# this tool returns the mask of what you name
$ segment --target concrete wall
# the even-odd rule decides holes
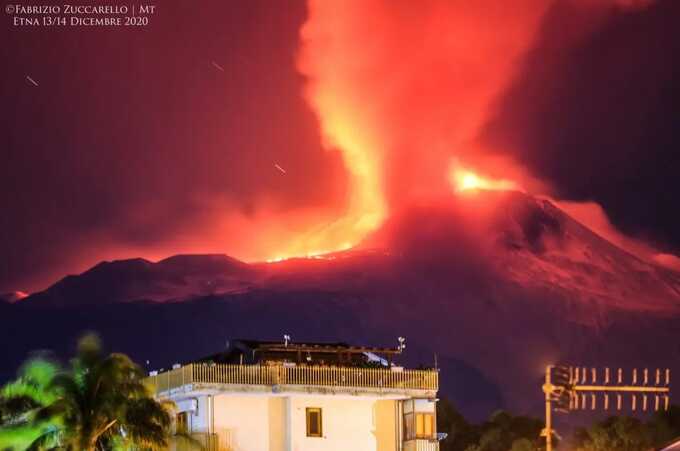
[[[288,447],[287,446],[289,439],[287,432],[287,405],[288,401],[287,398],[281,397],[270,397],[268,400],[269,423],[268,427],[269,431],[269,451],[287,451]]]
[[[188,416],[188,426],[190,432],[208,432],[209,428],[208,424],[209,416],[209,406],[208,397],[202,396],[197,398],[197,410]]]
[[[176,401],[175,407],[172,413],[187,412],[187,428],[190,433],[204,433],[208,432],[209,424],[209,402],[207,396],[198,396],[189,398],[182,398]],[[190,451],[196,448],[189,442],[182,438],[176,439],[172,438],[169,444],[169,451]],[[201,436],[195,438],[201,441]],[[177,426],[173,423],[173,429]]]
[[[394,421],[394,411],[388,407],[394,401],[379,401],[358,398],[354,399],[314,396],[297,396],[289,398],[288,407],[290,430],[290,448],[286,451],[373,451],[379,449],[377,445],[378,438],[387,438],[394,425],[389,423]],[[306,437],[306,407],[317,407],[322,409],[322,425],[323,437]],[[390,442],[380,447],[380,451],[395,451],[393,434]]]
[[[399,423],[397,416],[397,401],[391,400],[379,400],[374,403],[374,414],[375,434],[377,441],[377,451],[397,451],[397,428]]]
[[[242,396],[220,395],[214,397],[214,432],[219,436],[220,450],[231,451],[269,451],[269,398],[264,396]]]
[[[213,397],[214,409],[214,432],[219,436],[219,451],[397,451],[396,428],[396,410],[397,401],[342,397],[305,395],[279,396],[236,394],[222,394]],[[191,432],[210,432],[209,415],[210,402],[208,396],[199,396],[198,409],[191,417]],[[322,437],[306,437],[306,411],[307,407],[322,408]]]

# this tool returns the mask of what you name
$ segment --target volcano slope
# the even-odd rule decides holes
[[[552,362],[618,367],[669,367],[680,371],[680,274],[643,261],[609,243],[548,202],[516,192],[479,192],[415,205],[394,215],[381,229],[354,250],[307,259],[292,259],[275,263],[246,264],[225,256],[207,255],[179,256],[156,263],[138,259],[102,263],[79,276],[69,276],[44,291],[12,304],[0,302],[0,344],[3,348],[2,379],[10,378],[30,349],[53,349],[61,357],[72,351],[76,336],[87,330],[97,330],[109,346],[157,369],[219,350],[230,337],[278,339],[286,332],[296,340],[341,340],[359,344],[396,345],[397,336],[408,337],[408,347],[402,358],[403,364],[441,367],[441,390],[472,418],[480,418],[498,407],[537,415],[542,412],[541,375],[545,365]]]

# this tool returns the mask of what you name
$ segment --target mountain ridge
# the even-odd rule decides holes
[[[426,252],[436,254],[461,235],[471,243],[458,241],[459,248],[452,251],[473,259],[488,258],[501,276],[514,281],[544,288],[550,285],[568,291],[571,296],[580,293],[599,299],[609,298],[609,302],[625,308],[680,309],[680,274],[652,262],[644,261],[603,238],[572,218],[549,201],[514,192],[508,193],[484,192],[484,201],[491,199],[493,206],[477,215],[486,225],[486,243],[479,244],[483,240],[451,223],[461,219],[467,222],[468,204],[480,199],[464,199],[461,205],[444,204],[437,207],[427,204],[406,212],[404,217],[397,216],[397,224],[389,223],[354,250],[336,252],[313,258],[293,258],[279,262],[246,263],[225,254],[179,254],[154,262],[141,258],[101,262],[79,275],[69,275],[42,291],[28,296],[26,302],[44,302],[52,305],[87,304],[91,302],[174,301],[215,294],[225,294],[250,289],[262,283],[264,288],[286,276],[295,278],[294,272],[305,274],[311,268],[334,266],[345,267],[366,258],[393,258],[397,255],[421,257],[407,240],[420,240]],[[673,299],[660,305],[633,303],[622,298],[649,288],[663,300],[667,296]],[[414,228],[408,223],[414,219],[436,215],[425,232],[412,230],[424,225],[421,219]],[[606,291],[624,287],[615,299]],[[631,286],[631,276],[639,283],[635,288]]]
[[[141,361],[152,360],[155,369],[218,351],[230,337],[275,338],[287,332],[296,340],[346,341],[356,344],[384,344],[406,335],[410,347],[403,363],[410,365],[433,365],[435,352],[442,371],[442,394],[451,397],[464,411],[479,418],[500,407],[533,414],[541,413],[540,377],[546,363],[567,361],[578,365],[668,367],[680,371],[680,291],[680,275],[637,258],[603,239],[549,202],[519,193],[477,193],[450,202],[428,201],[395,213],[384,226],[355,249],[311,258],[295,258],[273,263],[245,263],[224,255],[178,255],[157,262],[135,259],[99,264],[80,275],[66,278],[44,291],[14,304],[0,304],[4,327],[0,329],[0,343],[6,343],[6,360],[0,376],[13,370],[31,349],[52,348],[64,354],[78,334],[94,328],[115,348]]]

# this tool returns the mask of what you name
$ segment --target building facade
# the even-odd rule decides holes
[[[176,413],[175,430],[179,433],[173,443],[173,449],[189,448],[185,435],[204,444],[208,449],[223,451],[315,451],[319,450],[366,451],[435,451],[439,449],[436,428],[436,396],[438,388],[438,371],[407,369],[391,364],[393,349],[354,347],[343,344],[301,344],[243,341],[231,342],[228,351],[181,366],[177,365],[170,371],[153,374],[148,378],[158,398],[173,401]]]

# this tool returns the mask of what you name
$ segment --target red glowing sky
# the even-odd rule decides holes
[[[619,229],[676,252],[680,247],[678,211],[671,206],[676,188],[667,189],[679,168],[666,157],[678,137],[666,127],[678,106],[671,78],[675,41],[659,33],[679,9],[669,1],[600,0],[444,1],[346,1],[340,9],[332,2],[310,0],[279,9],[264,1],[245,2],[235,7],[209,1],[203,8],[164,5],[150,28],[133,32],[91,31],[85,41],[79,29],[50,34],[2,27],[4,60],[13,62],[3,77],[3,135],[7,137],[5,164],[0,168],[2,220],[0,290],[37,290],[65,274],[82,270],[100,260],[142,256],[153,260],[177,253],[225,253],[247,260],[264,260],[343,249],[356,244],[392,214],[416,199],[454,195],[462,188],[512,188],[572,201],[564,206],[597,231],[646,258],[655,258],[655,246],[625,236]],[[612,114],[602,115],[595,140],[588,112],[609,108],[612,97],[620,102]],[[610,185],[591,176],[603,167],[612,167]],[[645,73],[630,69],[633,59],[645,59]],[[649,166],[650,153],[657,152],[661,164]],[[630,51],[619,59],[612,50],[623,46]],[[646,93],[637,97],[627,86],[639,87]],[[610,58],[601,66],[592,53]],[[29,74],[40,86],[24,83]],[[637,110],[647,113],[643,121],[635,117]]]

